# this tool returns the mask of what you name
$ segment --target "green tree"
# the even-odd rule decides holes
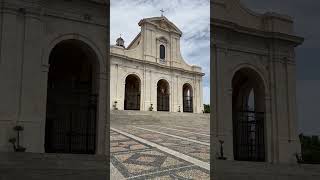
[[[210,113],[210,104],[204,104],[204,113]]]
[[[315,163],[320,164],[320,140],[318,136],[306,136],[302,134],[299,135],[299,136],[301,144],[301,153],[302,161],[305,163],[310,163],[314,164]]]

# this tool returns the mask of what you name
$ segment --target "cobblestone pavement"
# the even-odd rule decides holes
[[[111,153],[111,179],[131,179],[135,180],[142,179],[148,179],[167,180],[176,179],[180,180],[193,179],[201,180],[210,179],[209,150],[210,152],[209,140],[210,142],[209,131],[204,128],[200,128],[188,127],[187,125],[175,126],[167,124],[149,124],[119,125],[111,123],[110,141]]]

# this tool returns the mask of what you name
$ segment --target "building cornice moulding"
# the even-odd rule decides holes
[[[229,22],[214,18],[211,18],[211,23],[210,21],[211,29],[214,31],[215,28],[222,28],[230,30],[234,32],[246,34],[254,36],[262,37],[262,38],[286,41],[288,41],[292,43],[296,46],[297,46],[303,43],[304,39],[304,38],[298,36],[286,34],[278,32],[276,32],[264,31],[252,28],[245,27],[232,22]]]
[[[25,4],[20,4],[7,2],[3,2],[3,6],[0,10],[0,13],[8,13],[16,15],[23,15],[32,17],[41,20],[41,18],[46,17],[55,17],[73,21],[75,21],[105,27],[107,27],[107,22],[105,22],[105,20],[107,15],[105,12],[105,17],[102,15],[100,19],[97,15],[98,14],[89,14],[85,12],[81,13],[77,13],[80,11],[74,12],[70,12],[72,11],[67,12],[62,9],[57,9],[51,8],[46,6],[45,3],[32,4],[23,3]]]
[[[142,60],[129,57],[113,53],[110,53],[110,57],[114,57],[127,60],[139,63],[142,63],[154,66],[158,68],[163,68],[169,70],[175,70],[185,73],[187,73],[195,75],[204,76],[205,74],[203,73],[192,71],[185,70],[181,68],[169,66],[163,65],[156,63],[148,61],[142,61]]]

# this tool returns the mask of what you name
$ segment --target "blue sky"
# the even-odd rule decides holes
[[[209,28],[210,14],[210,5],[209,0],[152,0],[111,0],[110,37],[111,44],[115,44],[116,39],[122,34],[122,37],[125,41],[125,45],[128,45],[140,31],[138,23],[141,19],[156,16],[161,16],[161,9],[165,10],[164,15],[180,29],[183,33],[181,40],[181,52],[184,59],[188,64],[194,64],[202,67],[202,71],[206,74],[203,78],[203,99],[205,104],[210,104],[210,32]]]

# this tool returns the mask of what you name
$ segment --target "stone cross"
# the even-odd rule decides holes
[[[163,8],[159,11],[161,12],[161,16],[163,16],[163,14],[165,11],[164,12]]]

